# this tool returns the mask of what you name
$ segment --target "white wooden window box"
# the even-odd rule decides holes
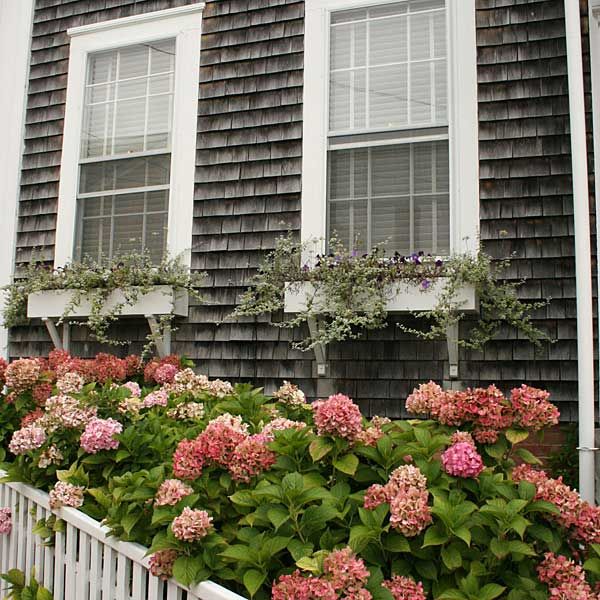
[[[399,282],[392,284],[387,292],[387,301],[386,308],[388,313],[397,314],[429,311],[434,309],[447,282],[447,278],[442,277],[432,280],[427,290],[415,283]],[[327,299],[316,293],[313,285],[309,282],[287,283],[285,292],[284,307],[284,313],[297,313],[306,309],[308,302],[312,302],[312,307],[315,312],[328,315]],[[447,335],[449,363],[449,378],[454,379],[458,378],[458,325],[449,328]],[[467,285],[457,291],[456,301],[463,313],[476,313],[479,309],[478,297],[473,286]],[[324,346],[317,346],[314,351],[317,362],[317,374],[324,377],[327,373],[327,363],[325,350]],[[308,325],[312,335],[316,334],[319,326],[317,317],[308,320]]]
[[[56,348],[69,350],[70,340],[70,324],[65,320],[62,325],[62,340],[59,336],[55,321],[65,317],[71,320],[83,319],[90,316],[92,307],[90,301],[84,297],[65,314],[75,295],[76,290],[46,290],[32,293],[28,297],[27,317],[32,318],[40,318],[45,324]],[[109,311],[119,304],[123,304],[120,313],[121,317],[142,317],[146,318],[153,333],[158,330],[157,316],[173,313],[178,316],[188,316],[188,296],[186,292],[176,291],[173,287],[165,285],[157,285],[150,292],[140,295],[137,301],[132,304],[127,304],[123,291],[117,290],[110,293],[105,304],[105,312]],[[171,337],[168,327],[164,332],[162,339],[157,340],[157,351],[160,356],[164,356],[170,353]]]

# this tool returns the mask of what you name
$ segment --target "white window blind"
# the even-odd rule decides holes
[[[446,12],[444,0],[403,0],[405,1],[330,13],[330,48],[328,206],[329,235],[335,235],[351,248],[365,250],[385,241],[387,251],[397,251],[405,254],[421,250],[438,254],[448,253],[450,244],[446,32]]]
[[[123,47],[88,56],[79,175],[76,256],[99,259],[134,251],[147,251],[156,262],[161,259],[166,248],[168,214],[174,91],[175,39]]]

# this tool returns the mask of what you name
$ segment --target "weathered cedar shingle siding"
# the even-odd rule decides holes
[[[335,345],[329,349],[331,382],[313,379],[312,356],[289,349],[291,332],[270,327],[266,318],[233,323],[225,319],[254,269],[282,231],[299,229],[300,219],[304,3],[293,0],[220,0],[207,3],[203,18],[193,238],[193,269],[207,270],[206,304],[193,306],[175,336],[175,350],[196,360],[204,373],[233,380],[251,380],[271,388],[285,378],[296,380],[312,397],[328,384],[359,399],[365,411],[398,416],[404,399],[417,382],[445,378],[447,352],[444,342],[422,342],[393,327],[366,335],[362,341]],[[499,258],[514,253],[509,278],[527,278],[520,295],[533,300],[552,296],[551,304],[537,312],[538,323],[560,341],[535,353],[531,345],[506,329],[480,353],[461,351],[461,379],[468,385],[498,382],[504,389],[523,381],[549,388],[559,402],[576,398],[576,334],[567,78],[562,0],[477,0],[477,21],[481,203],[481,237],[486,250]],[[44,259],[52,260],[68,55],[66,28],[190,2],[106,0],[96,1],[37,0],[35,20],[18,238],[18,263],[29,260],[33,248],[41,247]],[[48,352],[47,334],[39,326],[14,331],[12,355]],[[79,330],[75,349],[84,354],[94,350]],[[574,418],[573,404],[563,404],[563,417]],[[144,336],[144,324],[132,325],[134,335]]]

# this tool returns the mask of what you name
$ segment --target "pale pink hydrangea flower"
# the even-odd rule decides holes
[[[205,375],[197,375],[191,368],[187,368],[175,374],[173,383],[165,384],[162,389],[168,394],[180,396],[186,393],[196,396],[204,392],[208,389],[209,381]]]
[[[118,406],[118,411],[122,414],[128,414],[134,416],[134,417],[138,415],[142,407],[142,401],[137,397],[134,396],[123,399]]]
[[[190,542],[197,541],[207,536],[213,530],[212,519],[206,511],[202,510],[185,507],[180,515],[172,521],[171,528],[175,537],[180,540]]]
[[[597,595],[593,593],[591,588],[585,579],[585,574],[583,568],[572,560],[562,555],[557,555],[551,552],[544,554],[544,560],[537,566],[538,577],[541,582],[548,585],[550,596],[553,600],[597,600]]]
[[[66,482],[58,481],[50,492],[49,495],[49,504],[51,509],[54,510],[64,507],[78,508],[83,504],[84,498],[84,487],[73,485]]]
[[[154,372],[154,378],[157,383],[161,385],[166,384],[172,383],[175,376],[179,370],[179,368],[172,364],[167,363],[158,367]]]
[[[83,376],[76,372],[70,371],[59,377],[56,383],[56,386],[60,394],[66,395],[80,392],[85,384],[85,380]]]
[[[31,389],[35,386],[41,374],[41,364],[39,360],[34,358],[23,358],[14,361],[7,366],[4,374],[6,386],[17,394]]]
[[[387,485],[389,495],[396,495],[403,490],[411,487],[415,487],[419,490],[423,491],[427,489],[427,479],[417,466],[410,465],[402,465],[394,470],[391,474]]]
[[[431,512],[428,502],[428,492],[414,487],[408,487],[392,498],[390,502],[390,522],[391,526],[407,537],[413,537],[417,535],[432,522]]]
[[[277,417],[264,426],[261,432],[262,435],[267,436],[274,440],[274,433],[277,431],[281,431],[289,429],[293,429],[302,430],[307,426],[305,422],[295,421],[282,417]]]
[[[313,403],[314,417],[314,421],[319,435],[330,435],[346,439],[351,442],[354,442],[362,432],[362,416],[358,407],[349,397],[342,394],[331,395],[327,400],[319,400]]]
[[[271,439],[263,434],[256,434],[248,437],[241,441],[236,447],[231,456],[228,466],[229,471],[235,481],[250,482],[251,478],[269,469],[276,461],[277,455],[265,445]]]
[[[15,431],[12,435],[9,445],[9,451],[15,455],[21,455],[27,452],[40,448],[46,440],[46,433],[44,429],[36,425],[30,425]]]
[[[94,454],[102,450],[110,450],[117,449],[120,442],[113,437],[122,432],[122,424],[112,418],[102,419],[94,417],[87,425],[80,439],[80,445],[86,452]]]
[[[0,508],[0,534],[7,535],[11,533],[12,527],[12,513],[10,508],[6,507],[4,508]]]
[[[498,441],[499,431],[492,429],[484,429],[476,428],[473,432],[473,436],[479,443],[484,444],[494,444]]]
[[[430,380],[428,383],[422,384],[417,388],[407,397],[405,406],[408,412],[415,414],[428,414],[432,409],[434,404],[439,398],[441,396],[445,394],[444,390],[437,384]]]
[[[129,381],[122,385],[121,384],[121,388],[124,388],[130,391],[132,397],[139,398],[140,398],[141,394],[141,389],[138,383],[131,381]]]
[[[324,576],[331,582],[334,589],[345,597],[350,598],[371,598],[370,593],[368,596],[364,594],[364,588],[370,575],[363,560],[357,557],[349,547],[330,553],[324,560],[323,565]]]
[[[204,404],[197,402],[187,402],[185,403],[181,403],[170,409],[166,412],[168,417],[177,420],[199,420],[203,418],[205,414]]]
[[[50,430],[55,430],[59,427],[78,429],[83,427],[89,423],[91,419],[95,418],[96,412],[96,407],[83,407],[78,399],[66,395],[51,396],[45,403],[46,416],[42,418],[42,423]]]
[[[143,398],[142,403],[142,408],[150,408],[154,406],[167,406],[168,400],[168,394],[164,390],[160,389],[150,393]]]
[[[415,582],[412,578],[403,576],[394,575],[391,579],[383,582],[382,586],[389,590],[395,600],[427,600],[427,598],[421,582]]]
[[[173,565],[178,556],[178,552],[175,550],[168,549],[166,550],[161,550],[154,553],[149,560],[149,567],[151,575],[158,577],[163,580],[169,579],[173,574]]]
[[[283,385],[273,394],[273,397],[278,399],[281,403],[293,408],[298,408],[303,407],[306,403],[306,397],[304,393],[297,385],[293,384],[288,381],[284,381]]]
[[[303,576],[298,569],[291,574],[281,576],[272,584],[271,596],[272,600],[338,600],[338,595],[331,583],[323,578],[319,578],[311,576],[307,577]]]
[[[368,510],[373,510],[382,504],[389,501],[388,493],[388,489],[384,486],[380,484],[373,484],[365,491],[363,507]]]
[[[40,455],[38,462],[38,467],[44,469],[53,464],[57,465],[61,463],[64,458],[62,452],[58,449],[56,445],[52,444],[52,445],[43,451]]]
[[[548,426],[557,425],[559,420],[560,412],[553,404],[548,401],[550,393],[546,391],[528,386],[524,384],[518,388],[512,389],[510,401],[515,415],[515,423],[526,429],[534,431],[538,431]]]
[[[453,476],[464,478],[476,478],[485,468],[481,457],[473,445],[467,442],[458,442],[449,447],[442,455],[442,465],[445,472]]]
[[[221,379],[217,379],[209,382],[207,391],[211,394],[219,398],[222,398],[229,395],[233,392],[233,387],[230,382],[219,380]]]
[[[194,489],[177,479],[167,479],[162,483],[157,492],[155,497],[154,504],[156,506],[173,506],[183,498],[188,496],[193,493]]]
[[[451,445],[458,443],[467,443],[475,447],[475,442],[472,436],[469,432],[461,431],[457,431],[451,435]]]

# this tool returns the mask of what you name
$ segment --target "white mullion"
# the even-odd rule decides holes
[[[432,190],[433,194],[431,198],[432,222],[432,252],[433,254],[437,253],[438,237],[437,210],[438,206],[437,185],[437,144],[433,143],[432,146]]]
[[[117,112],[118,104],[118,95],[119,83],[118,79],[120,75],[120,60],[121,52],[117,50],[116,63],[116,74],[113,93],[114,93],[113,115],[112,130],[112,140],[111,145],[110,154],[113,154],[115,149],[116,131]]]
[[[372,150],[370,146],[367,151],[367,228],[367,245],[366,252],[370,252],[372,248],[372,218],[371,214],[372,210]]]
[[[331,27],[333,28],[355,23],[361,23],[369,20],[373,21],[377,20],[379,21],[394,18],[401,16],[416,15],[423,15],[444,12],[446,11],[446,6],[441,8],[435,8],[410,12],[400,12],[395,14],[378,16],[373,17],[369,16],[359,19],[354,19],[350,21],[343,21],[336,23],[331,23]],[[389,2],[382,1],[381,5],[388,3]]]
[[[109,85],[116,82],[117,79],[113,80],[91,84],[86,84],[86,89],[91,88],[98,87],[104,85]],[[134,76],[126,78],[119,79],[120,83],[133,81],[147,77],[147,75],[142,75],[138,76]],[[159,76],[173,74],[175,70],[170,70],[166,71],[152,74],[153,77],[157,77]]]
[[[148,129],[149,111],[150,80],[151,66],[151,46],[148,46],[147,51],[147,61],[148,63],[147,68],[146,85],[145,108],[144,122],[143,141],[143,149],[146,150],[147,148]]]
[[[430,59],[429,63],[430,75],[430,123],[437,123],[436,89],[436,79],[435,77],[436,69],[434,43],[434,21],[433,16],[430,16],[429,21],[430,47]]]
[[[416,251],[415,250],[414,211],[414,153],[413,144],[409,144],[409,149],[409,201],[409,255]]]
[[[365,23],[365,127],[369,128],[371,119],[370,118],[370,46],[370,24],[368,18]]]
[[[356,52],[355,45],[356,41],[355,28],[353,24],[350,30],[350,68],[351,68],[349,81],[350,85],[350,98],[349,109],[350,107],[349,122],[350,130],[354,129],[355,123],[355,91],[356,79],[354,67],[356,60]]]
[[[111,155],[105,155],[97,157],[92,157],[80,160],[80,164],[86,164],[113,161],[123,159],[144,158],[144,157],[160,155],[167,155],[170,153],[167,147],[160,149],[126,153]]]
[[[412,123],[411,114],[411,75],[412,71],[411,66],[412,53],[411,42],[411,28],[412,20],[410,15],[407,15],[406,19],[407,23],[406,30],[406,41],[407,45],[406,49],[407,55],[407,122],[408,126]]]

